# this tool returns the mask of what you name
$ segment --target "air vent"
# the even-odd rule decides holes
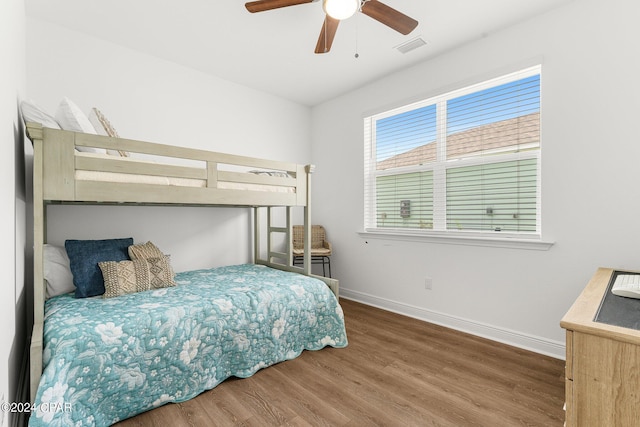
[[[409,41],[399,45],[395,47],[398,51],[404,54],[405,54],[410,51],[414,50],[426,44],[426,40],[425,42],[420,36]]]

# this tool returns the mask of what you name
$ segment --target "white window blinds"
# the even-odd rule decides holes
[[[365,118],[365,228],[403,231],[508,233],[540,235],[540,66],[528,69],[373,116]]]

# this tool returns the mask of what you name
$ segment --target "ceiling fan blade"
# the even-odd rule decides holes
[[[418,25],[418,21],[396,10],[377,0],[369,0],[364,3],[361,9],[362,13],[405,35],[409,34]]]
[[[315,50],[315,54],[320,54],[329,52],[338,27],[340,21],[331,17],[326,15]]]
[[[252,13],[265,11],[279,8],[297,5],[306,3],[310,3],[315,0],[259,0],[246,3],[245,6],[248,11]]]

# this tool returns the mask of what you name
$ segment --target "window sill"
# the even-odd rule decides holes
[[[531,238],[532,239],[521,238],[476,236],[462,235],[426,234],[393,232],[371,231],[361,231],[357,233],[364,239],[374,239],[430,243],[443,244],[449,244],[490,247],[544,251],[548,250],[553,246],[555,242]]]

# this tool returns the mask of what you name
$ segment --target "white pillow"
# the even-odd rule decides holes
[[[93,126],[87,117],[73,101],[66,97],[60,102],[60,103],[55,114],[55,118],[62,129],[70,131],[87,133],[90,134],[97,134]],[[78,147],[79,152],[80,151],[99,153],[105,153],[105,150],[88,147]]]
[[[56,129],[60,129],[60,126],[54,117],[46,112],[39,106],[35,103],[30,101],[22,101],[20,104],[22,114],[24,122],[31,122],[40,123],[44,127]]]
[[[73,283],[73,276],[70,267],[70,261],[64,248],[48,244],[44,244],[44,278],[46,281],[46,294],[47,298],[75,291],[75,287]]]
[[[66,97],[65,97],[60,103],[56,112],[55,117],[62,129],[71,131],[88,133],[93,134],[97,134],[87,117],[73,101]]]

